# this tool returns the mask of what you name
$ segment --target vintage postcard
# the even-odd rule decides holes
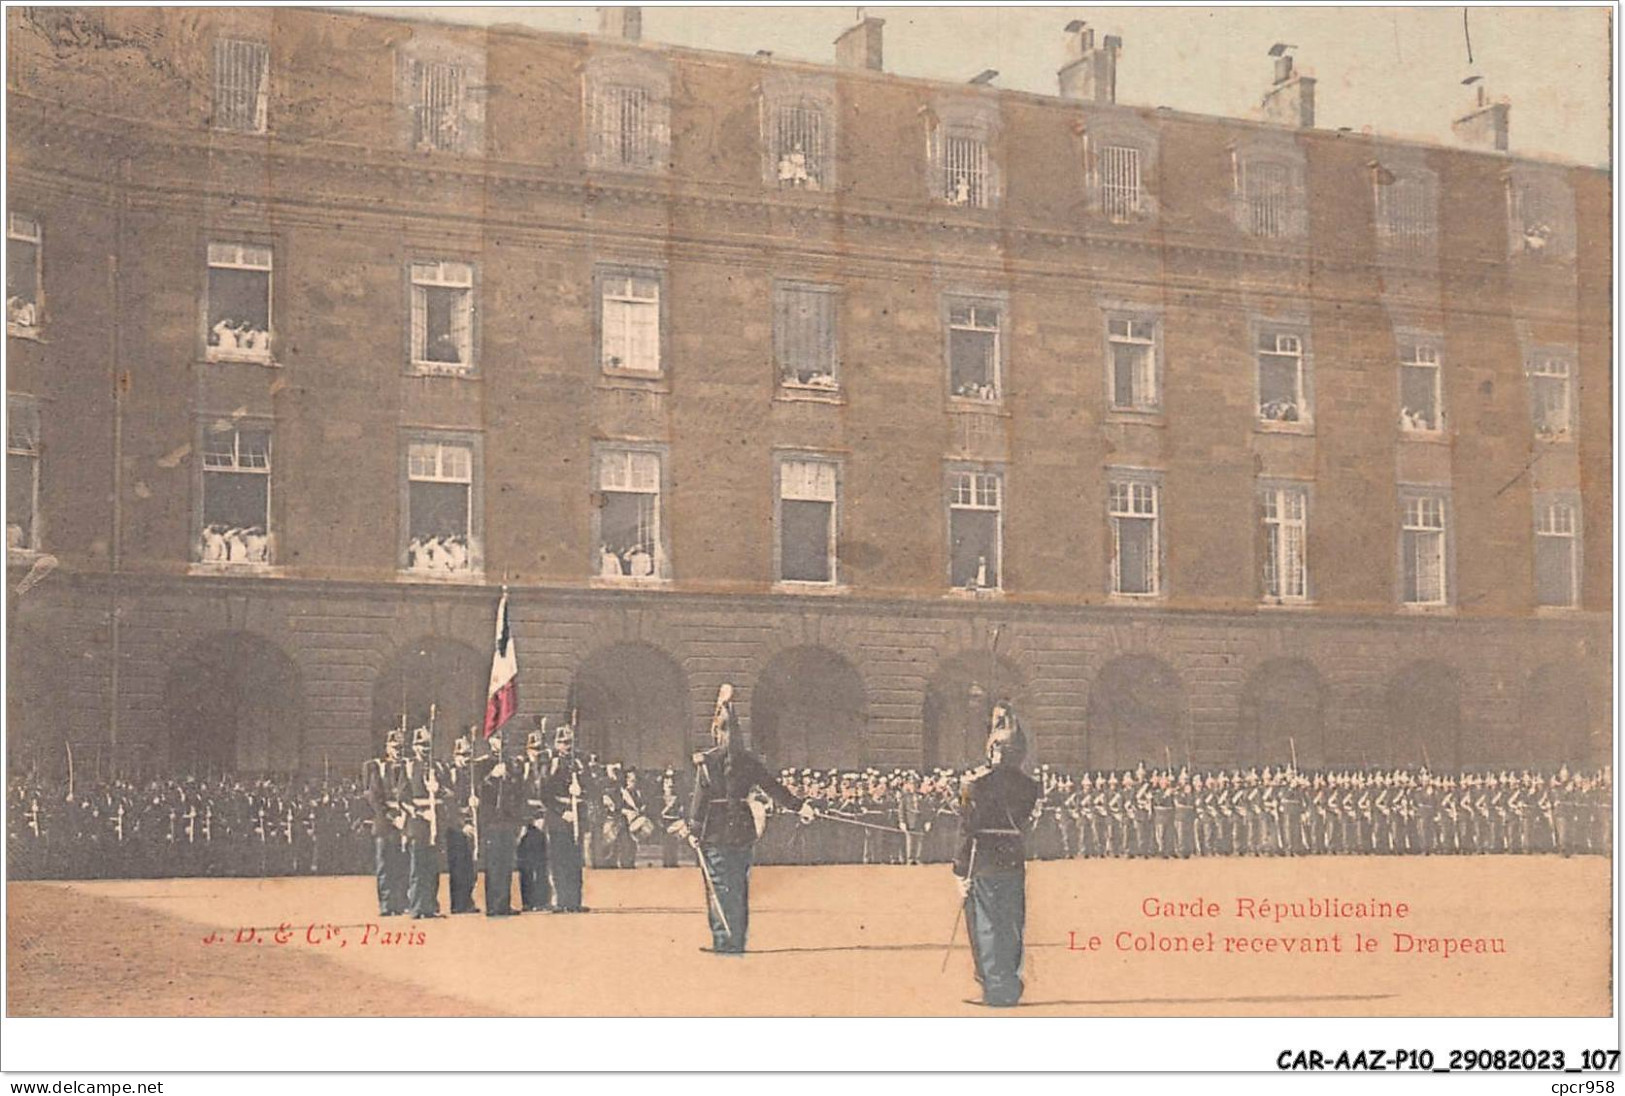
[[[1611,8],[1298,8],[7,8],[6,1012],[9,1017],[1609,1017],[1613,1010],[1614,195]],[[1616,1068],[1575,1044],[1494,1068]]]

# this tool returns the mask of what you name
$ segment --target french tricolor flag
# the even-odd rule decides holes
[[[488,737],[514,715],[517,705],[517,659],[509,621],[507,588],[504,586],[497,613],[493,657],[483,731],[483,736]]]

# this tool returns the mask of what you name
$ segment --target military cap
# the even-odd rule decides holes
[[[386,745],[393,745],[400,746],[403,742],[403,732],[399,729],[390,729],[386,735]]]
[[[544,741],[544,731],[540,728],[536,728],[527,733],[526,740],[526,746],[527,750],[542,750]]]
[[[418,727],[413,730],[411,743],[414,748],[420,746],[430,746],[432,743],[432,737],[427,727]]]

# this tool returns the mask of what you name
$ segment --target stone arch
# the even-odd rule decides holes
[[[1421,661],[1408,665],[1394,674],[1386,689],[1383,726],[1378,729],[1370,755],[1362,760],[1389,766],[1416,767],[1426,764],[1438,772],[1457,772],[1464,761],[1461,739],[1461,689],[1459,675],[1453,667],[1437,661]]]
[[[1295,753],[1299,769],[1314,770],[1325,767],[1324,728],[1325,689],[1320,674],[1308,660],[1285,657],[1268,660],[1257,668],[1245,684],[1241,705],[1241,731],[1237,743],[1236,763],[1242,767],[1270,765],[1278,768],[1291,762]]]
[[[578,667],[570,684],[569,709],[576,714],[578,733],[577,751],[640,768],[684,767],[694,744],[692,707],[686,674],[680,664],[664,650],[644,641],[616,642],[593,650]]]
[[[751,698],[750,745],[775,768],[810,766],[820,768],[844,767],[866,762],[867,700],[865,686],[859,671],[841,654],[821,646],[794,646],[775,653],[758,676]]]
[[[922,762],[925,767],[965,768],[983,762],[992,704],[1002,697],[1011,701],[1029,736],[1029,761],[1037,756],[1040,745],[1034,736],[1034,721],[1026,710],[1027,688],[1024,674],[1014,662],[1002,657],[992,661],[985,652],[968,651],[951,656],[942,663],[927,684],[922,725]]]
[[[164,689],[168,765],[171,772],[204,776],[218,772],[287,773],[298,771],[304,763],[305,711],[301,674],[295,661],[271,641],[248,631],[215,632],[193,643],[172,662]]]
[[[1099,770],[1130,769],[1143,760],[1149,765],[1161,765],[1168,756],[1180,760],[1187,754],[1184,727],[1185,703],[1183,684],[1176,670],[1164,661],[1148,654],[1121,655],[1106,664],[1098,673],[1088,698],[1085,748],[1088,768]]]
[[[66,750],[64,745],[69,729],[64,703],[66,690],[74,679],[73,669],[64,652],[37,627],[13,625],[7,628],[6,705],[6,748],[12,774],[35,772],[45,775],[57,775],[66,771]]]
[[[454,739],[467,732],[470,725],[483,722],[490,672],[490,652],[458,640],[439,636],[423,636],[401,645],[379,671],[374,683],[371,734],[374,756],[382,752],[385,732],[401,725],[403,711],[408,730],[430,724],[430,704],[434,704],[434,756],[449,759]]]
[[[1606,763],[1612,744],[1605,738],[1600,742],[1594,741],[1590,705],[1591,681],[1586,669],[1574,663],[1545,663],[1531,672],[1522,699],[1519,759],[1555,769],[1560,764],[1584,767]]]

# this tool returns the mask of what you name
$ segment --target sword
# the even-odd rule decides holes
[[[954,942],[957,937],[959,925],[964,916],[965,906],[964,899],[958,905],[955,919],[939,973],[945,973],[951,954]],[[975,834],[973,834],[970,855],[968,859],[966,877],[967,882],[971,879],[977,847]]]
[[[708,903],[714,908],[723,925],[726,935],[732,937],[732,932],[720,899],[712,873],[707,863],[697,837],[690,836],[690,843],[696,852],[698,861],[706,887]]]

